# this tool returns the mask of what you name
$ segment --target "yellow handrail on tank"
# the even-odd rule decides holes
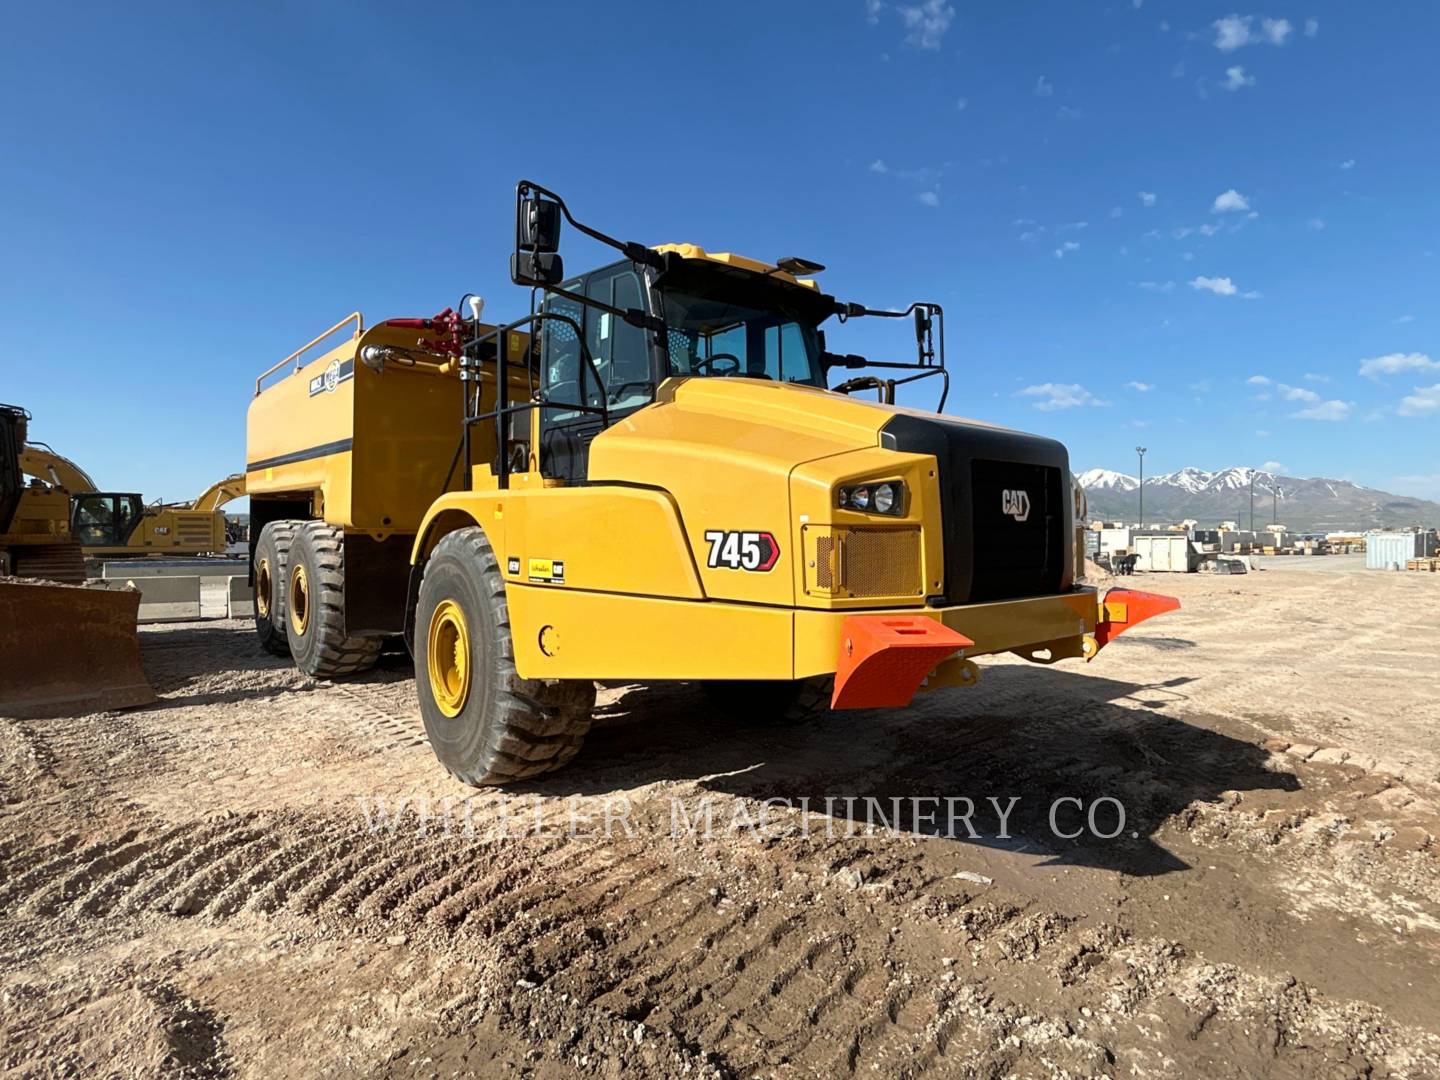
[[[364,322],[362,313],[355,311],[262,373],[256,380],[255,392],[257,396],[261,393],[263,380],[275,372],[293,361],[294,365],[291,373],[298,372],[302,366],[298,360],[304,353],[352,322],[356,324],[351,339],[358,339],[364,332]]]

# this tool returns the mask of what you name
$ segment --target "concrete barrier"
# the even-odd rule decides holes
[[[253,617],[255,613],[253,588],[248,584],[246,575],[228,577],[227,606],[227,616],[232,619]]]
[[[126,559],[122,560],[107,560],[101,564],[101,579],[121,581],[173,577],[227,578],[238,574],[247,575],[248,567],[246,560],[222,559]]]
[[[199,576],[182,577],[164,576],[134,577],[126,579],[127,583],[139,590],[141,594],[139,613],[139,622],[144,623],[200,619],[201,613],[201,580]]]

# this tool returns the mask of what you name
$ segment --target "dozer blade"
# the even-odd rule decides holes
[[[21,718],[72,716],[148,704],[157,700],[140,664],[137,622],[139,592],[32,583],[10,578],[0,580],[0,715]]]

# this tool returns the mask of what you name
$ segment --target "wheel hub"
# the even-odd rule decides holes
[[[291,569],[288,608],[291,627],[297,635],[303,635],[308,628],[309,606],[308,578],[303,564],[298,563]]]
[[[272,584],[270,566],[267,558],[262,558],[257,562],[255,578],[255,600],[256,610],[259,616],[266,619],[270,618],[271,602],[271,591]]]
[[[432,614],[427,635],[427,675],[432,696],[442,714],[453,718],[460,713],[468,699],[471,677],[470,648],[468,626],[463,612],[454,600],[441,601]]]

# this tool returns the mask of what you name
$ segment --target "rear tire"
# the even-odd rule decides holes
[[[296,530],[302,523],[290,520],[268,522],[263,528],[256,546],[253,569],[254,577],[255,626],[262,648],[273,655],[283,657],[291,655],[285,621],[285,585],[289,553]]]
[[[467,527],[444,536],[428,560],[419,592],[414,639],[417,690],[426,731],[437,758],[454,778],[472,786],[502,784],[531,778],[560,768],[578,753],[591,722],[596,687],[590,680],[534,680],[521,678],[516,671],[504,582],[493,550],[481,527]]]
[[[834,680],[832,675],[793,681],[767,680],[714,680],[701,683],[706,694],[718,710],[735,719],[760,724],[799,724],[828,715]]]
[[[375,666],[384,639],[374,636],[345,635],[344,533],[340,528],[313,520],[298,527],[287,559],[284,620],[291,654],[299,671],[321,679],[355,674]]]

